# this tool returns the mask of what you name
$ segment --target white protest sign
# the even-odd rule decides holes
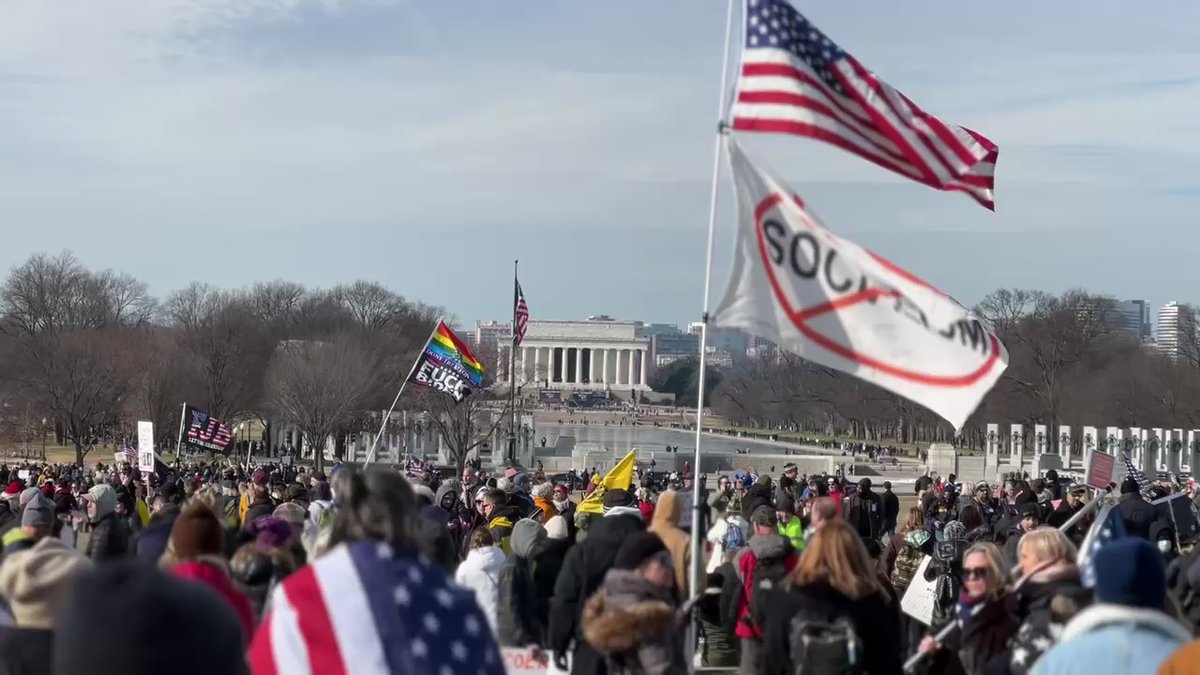
[[[936,577],[933,581],[926,580],[926,570],[932,559],[930,556],[924,556],[901,600],[901,608],[905,613],[927,625],[931,624],[934,610],[936,593]]]
[[[510,675],[568,675],[569,671],[558,669],[550,657],[550,652],[532,647],[519,648],[515,647],[502,647],[501,651],[506,673]]]
[[[137,426],[138,448],[138,467],[140,471],[147,473],[153,472],[155,467],[154,461],[155,457],[153,423],[149,421],[138,421]]]
[[[959,429],[1008,365],[1008,354],[996,336],[964,307],[923,280],[856,244],[836,236],[807,211],[804,202],[783,183],[755,165],[732,138],[726,139],[737,190],[739,228],[733,267],[724,298],[714,313],[715,324],[763,337],[807,360],[854,375],[931,409]]]
[[[30,475],[30,471],[26,469],[20,469],[17,473],[19,479],[27,483],[29,479]]]

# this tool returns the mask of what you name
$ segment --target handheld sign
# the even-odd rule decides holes
[[[1089,487],[1099,490],[1105,490],[1112,484],[1116,458],[1112,455],[1092,449],[1089,453],[1085,478],[1085,484]]]
[[[901,608],[904,613],[927,625],[932,624],[936,595],[936,578],[932,580],[927,580],[926,571],[932,559],[930,556],[924,556],[910,583],[901,601]]]
[[[153,472],[155,468],[154,459],[154,438],[153,423],[149,421],[138,421],[137,426],[138,450],[138,466],[139,470],[145,473]]]

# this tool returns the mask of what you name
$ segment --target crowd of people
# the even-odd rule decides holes
[[[715,476],[715,485],[702,485],[701,532],[692,533],[692,474],[673,474],[663,483],[608,489],[591,480],[592,500],[538,472],[510,466],[490,476],[471,466],[449,477],[423,465],[397,469],[337,467],[330,477],[288,464],[247,468],[200,464],[143,476],[134,467],[0,466],[0,651],[0,673],[156,673],[503,673],[502,647],[532,648],[577,675],[686,673],[692,664],[735,667],[742,673],[900,673],[908,655],[919,654],[922,673],[1198,673],[1200,649],[1191,639],[1200,613],[1200,548],[1189,550],[1132,480],[1121,485],[1120,530],[1088,557],[1078,554],[1092,516],[1081,517],[1090,492],[1052,476],[1030,481],[1014,476],[995,488],[925,475],[916,485],[918,504],[903,514],[891,484],[833,476],[803,476],[789,463],[778,476]],[[915,583],[932,584],[935,602],[928,617],[901,612],[901,597]],[[702,536],[701,560],[693,560],[693,536]],[[692,589],[692,563],[700,564],[699,588]]]

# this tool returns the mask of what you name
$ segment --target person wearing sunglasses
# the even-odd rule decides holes
[[[1017,632],[1018,624],[1006,606],[1004,599],[1010,579],[1000,549],[993,544],[984,542],[973,545],[964,553],[961,575],[961,592],[955,614],[962,627],[950,635],[943,644],[936,642],[932,636],[925,637],[918,648],[921,652],[932,653],[929,672],[958,672],[951,662],[956,659],[961,665],[961,671],[969,675],[981,675],[987,671],[986,666],[996,656],[1006,652],[1009,639]]]

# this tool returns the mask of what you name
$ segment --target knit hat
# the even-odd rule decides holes
[[[290,502],[286,502],[278,506],[273,513],[274,516],[283,520],[295,528],[302,528],[307,517],[307,513],[306,509],[298,504]]]
[[[255,485],[262,487],[267,485],[269,480],[268,474],[260,468],[252,474],[251,482]]]
[[[282,548],[286,547],[295,534],[291,524],[280,518],[273,516],[264,516],[258,518],[251,523],[248,529],[249,533],[254,534],[257,545],[263,550]]]
[[[192,560],[205,555],[223,555],[225,548],[225,532],[221,522],[208,506],[198,502],[194,502],[184,509],[175,520],[170,535],[170,549],[179,561]]]
[[[99,671],[137,675],[168,673],[175,675],[247,675],[243,629],[223,599],[203,584],[172,577],[160,570],[130,561],[120,560],[104,564],[78,578],[56,623],[53,660],[55,675],[93,675]]]
[[[618,569],[624,569],[628,570],[635,569],[645,561],[656,554],[667,550],[661,539],[657,536],[648,532],[638,532],[627,537],[620,546],[614,560],[614,567]]]
[[[1035,502],[1024,502],[1016,504],[1016,510],[1021,519],[1028,517],[1032,517],[1040,521],[1040,516],[1038,506]]]
[[[547,538],[547,532],[537,521],[530,519],[521,519],[513,525],[510,541],[511,550],[513,554],[525,558],[531,557],[538,542]]]
[[[34,497],[43,495],[42,494],[41,490],[35,487],[31,487],[23,490],[19,495],[19,506],[22,510],[27,506]]]
[[[614,507],[625,507],[632,506],[635,501],[632,496],[627,490],[620,488],[609,489],[604,495],[602,502],[604,510],[607,511]]]
[[[1134,493],[1140,492],[1140,488],[1137,481],[1134,477],[1130,476],[1125,478],[1122,482],[1120,488],[1121,494]]]
[[[4,491],[1,497],[4,499],[9,500],[17,498],[23,489],[21,483],[18,481],[12,481]]]
[[[68,547],[59,539],[49,537],[41,540],[31,548],[6,556],[5,564],[0,569],[0,595],[10,606],[16,625],[23,628],[49,628],[53,625],[72,582],[76,575],[91,568],[93,563],[80,552]]]
[[[21,527],[35,527],[48,529],[52,527],[55,519],[54,513],[55,509],[54,503],[39,493],[25,506],[22,512]]]
[[[566,540],[569,536],[569,528],[566,520],[563,516],[559,515],[549,518],[544,525],[548,538],[552,540]]]
[[[1126,537],[1112,542],[1100,548],[1093,557],[1095,573],[1095,594],[1098,602],[1148,609],[1161,609],[1166,597],[1166,574],[1162,556],[1153,546],[1143,539],[1135,537]]]

